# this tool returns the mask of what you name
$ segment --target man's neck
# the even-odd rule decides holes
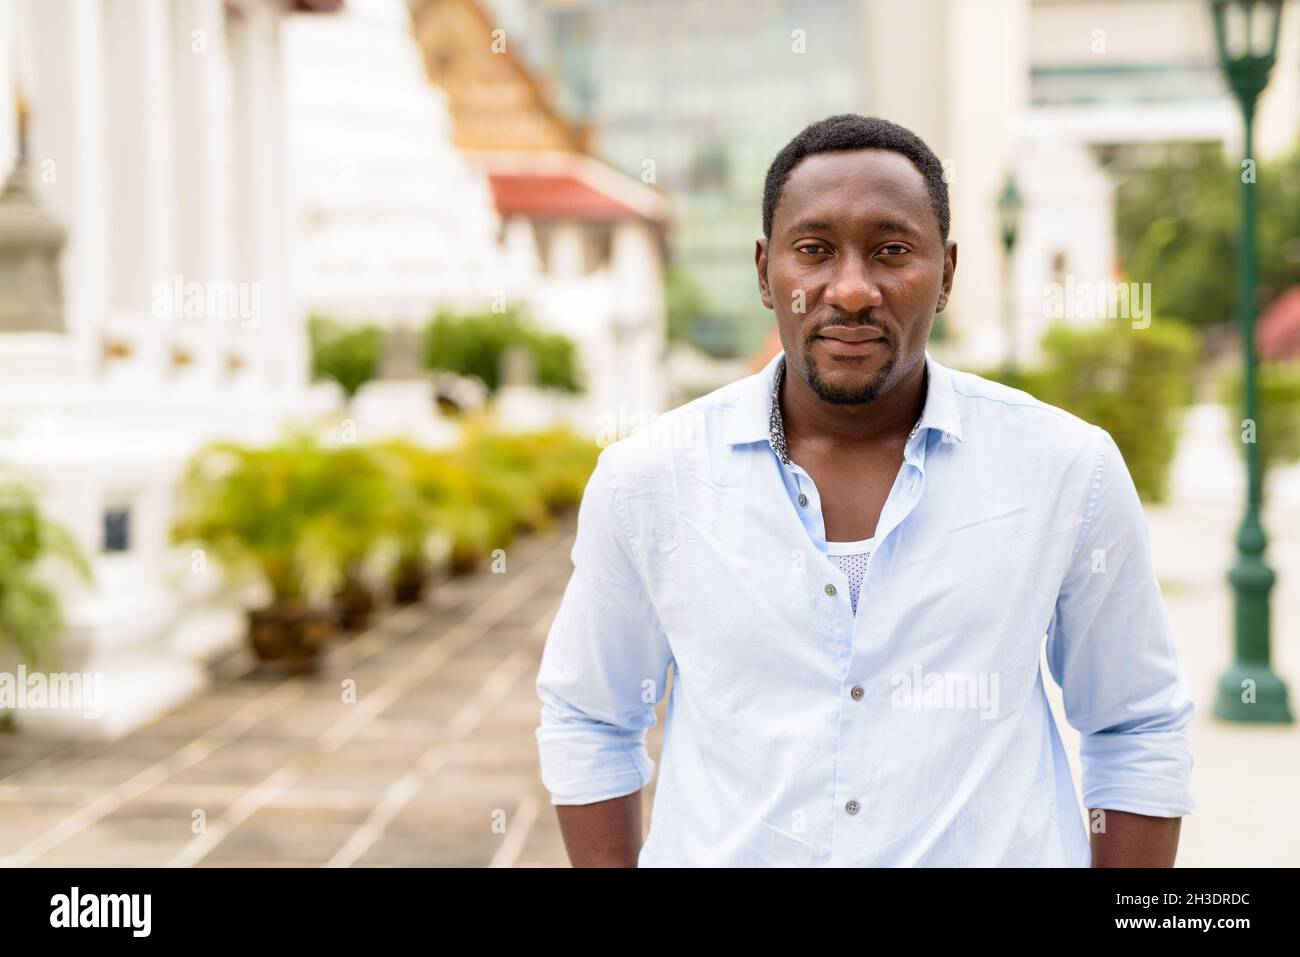
[[[815,446],[858,447],[903,444],[922,414],[926,400],[927,384],[926,362],[923,355],[906,377],[887,393],[870,402],[857,404],[835,404],[822,400],[801,377],[787,366],[780,389],[780,401],[787,442],[790,446],[809,444]]]

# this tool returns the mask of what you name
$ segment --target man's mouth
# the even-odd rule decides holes
[[[815,337],[830,355],[844,357],[863,357],[874,354],[888,345],[888,339],[882,330],[867,326],[831,326],[822,329]]]
[[[830,339],[847,343],[862,343],[886,338],[884,332],[878,328],[867,326],[855,326],[851,327],[839,326],[824,327],[817,335],[818,338]]]

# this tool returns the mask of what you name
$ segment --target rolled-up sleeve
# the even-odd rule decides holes
[[[571,553],[574,569],[546,641],[536,685],[542,705],[540,726],[536,730],[542,779],[555,805],[588,804],[636,792],[650,781],[655,766],[645,746],[645,732],[656,724],[654,705],[662,698],[671,652],[634,549],[631,527],[620,503],[619,480],[611,448],[604,449],[586,488],[580,509],[575,543]]]
[[[1060,686],[1067,720],[1080,732],[1084,807],[1122,811],[1158,817],[1178,817],[1194,811],[1190,780],[1193,763],[1187,730],[1194,708],[1172,638],[1169,621],[1152,562],[1149,533],[1133,480],[1112,437],[1100,428],[1096,445],[1087,461],[1089,482],[1082,525],[1047,634],[1047,659],[1052,675]]]

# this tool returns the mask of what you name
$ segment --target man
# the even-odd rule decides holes
[[[957,263],[942,167],[914,133],[879,119],[841,114],[807,127],[779,153],[768,172],[756,259],[760,297],[776,315],[783,351],[760,372],[664,415],[650,429],[605,448],[586,490],[572,556],[575,568],[547,641],[539,676],[541,770],[575,866],[1173,866],[1181,817],[1192,810],[1187,724],[1193,711],[1152,567],[1144,518],[1128,470],[1108,433],[1016,390],[942,366],[925,350],[935,314],[946,307]],[[1038,667],[1043,643],[1070,722],[1080,732],[1086,824]],[[654,771],[643,741],[673,671],[651,828],[642,848],[641,793]]]

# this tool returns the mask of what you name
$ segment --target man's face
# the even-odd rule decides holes
[[[762,302],[775,311],[788,369],[797,372],[823,401],[841,404],[869,402],[893,389],[923,358],[934,315],[946,305],[956,265],[956,243],[944,241],[921,174],[907,157],[890,150],[868,149],[814,154],[801,160],[790,173],[774,213],[771,238],[758,240],[756,259]]]

